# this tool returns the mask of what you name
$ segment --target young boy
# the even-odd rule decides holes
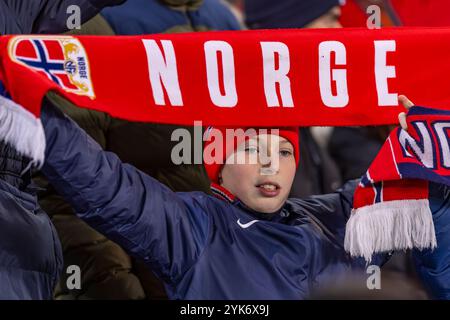
[[[217,198],[199,192],[187,193],[175,193],[130,165],[121,163],[116,155],[104,151],[75,124],[46,101],[42,109],[41,119],[44,125],[47,146],[44,173],[57,190],[71,203],[78,215],[93,227],[145,262],[165,283],[169,298],[178,299],[305,299],[315,287],[328,284],[353,270],[364,270],[365,262],[361,259],[351,259],[343,249],[345,226],[352,207],[352,197],[357,182],[348,182],[339,192],[307,199],[287,199],[299,158],[296,129],[280,128],[274,139],[274,131],[238,137],[239,144],[230,149],[228,139],[222,152],[215,153],[225,164],[206,162],[207,171],[213,183],[212,188]],[[428,252],[418,253],[424,272],[434,289],[437,296],[449,298],[448,249],[448,236],[437,230],[439,248],[433,253]],[[447,188],[436,186],[430,188],[430,207],[435,216],[436,229],[445,227],[450,220],[450,196]],[[263,148],[268,150],[265,160],[251,161]],[[372,259],[372,264],[381,264],[389,255],[380,255]],[[231,163],[235,157],[246,160],[236,164]]]

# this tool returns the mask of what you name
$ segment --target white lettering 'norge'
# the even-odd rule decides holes
[[[232,108],[236,106],[239,98],[236,83],[235,63],[233,47],[227,41],[206,41],[204,45],[207,85],[211,101],[215,106],[225,108]],[[171,40],[161,40],[161,46],[154,40],[143,39],[143,42],[147,56],[149,79],[153,94],[155,105],[167,105],[164,96],[165,90],[171,106],[183,106],[183,102],[178,75],[176,54]],[[321,98],[324,105],[331,108],[343,108],[347,106],[350,100],[347,82],[347,51],[345,45],[338,41],[322,41],[318,47],[318,63],[319,85]],[[291,81],[289,77],[290,67],[290,56],[289,47],[281,42],[274,42],[260,41],[263,71],[264,93],[268,107],[283,107],[292,108],[294,104],[291,89]],[[398,106],[397,93],[389,92],[388,80],[396,77],[396,67],[387,64],[387,54],[396,52],[396,40],[374,40],[374,55],[375,59],[374,76],[379,106]],[[336,93],[331,89],[335,83]],[[330,67],[336,64],[336,68]]]

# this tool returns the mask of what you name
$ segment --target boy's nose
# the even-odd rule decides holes
[[[278,173],[279,171],[279,160],[277,156],[268,155],[270,156],[268,157],[267,157],[261,161],[261,166],[262,164],[261,170],[261,174],[264,175],[274,175]]]
[[[262,167],[260,171],[261,175],[274,175],[278,173],[278,170],[276,168],[270,167]]]

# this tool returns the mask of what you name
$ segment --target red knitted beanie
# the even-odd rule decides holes
[[[230,155],[234,153],[239,145],[256,135],[261,134],[276,134],[288,140],[294,146],[294,155],[297,166],[299,162],[299,129],[296,127],[270,128],[253,128],[209,127],[205,133],[204,154],[203,152],[204,165],[211,182],[218,184],[219,183],[218,178],[222,167]],[[206,151],[211,147],[214,142],[214,159],[211,159],[211,153]],[[215,139],[219,138],[223,139],[223,143],[219,144],[215,143]],[[224,148],[216,148],[220,145]]]

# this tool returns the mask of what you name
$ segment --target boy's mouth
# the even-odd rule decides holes
[[[277,196],[280,192],[280,187],[277,183],[269,182],[266,182],[256,185],[262,195],[266,197],[273,197]]]

